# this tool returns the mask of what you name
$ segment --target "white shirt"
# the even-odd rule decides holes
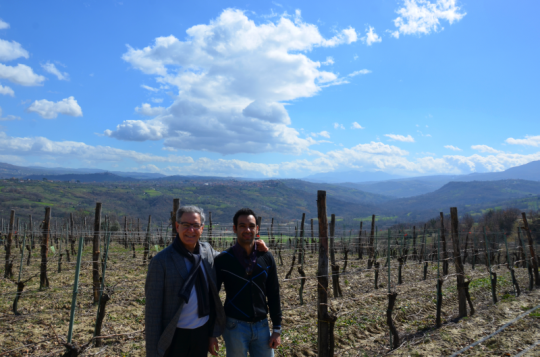
[[[198,317],[198,309],[197,294],[196,289],[194,284],[190,294],[189,302],[185,304],[182,310],[177,324],[177,328],[190,329],[194,329],[203,326],[209,319],[209,315],[201,318]],[[184,258],[187,270],[190,272],[193,265],[188,259]],[[202,270],[205,277],[205,281],[207,282],[207,278],[206,273],[204,268],[204,264],[201,260],[200,267]]]

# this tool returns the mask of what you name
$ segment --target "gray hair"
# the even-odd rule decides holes
[[[196,213],[200,215],[201,225],[204,225],[205,217],[204,210],[201,208],[197,206],[191,205],[187,205],[189,206],[182,206],[177,210],[176,215],[176,220],[179,224],[181,218],[184,213]]]

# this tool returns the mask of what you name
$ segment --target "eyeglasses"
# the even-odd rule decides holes
[[[191,228],[193,228],[195,230],[199,230],[202,226],[202,225],[195,223],[191,224],[193,223],[184,222],[180,222],[180,226],[181,226],[183,230],[187,230]]]

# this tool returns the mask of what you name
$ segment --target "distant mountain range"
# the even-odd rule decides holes
[[[540,181],[540,161],[535,161],[527,164],[511,168],[502,172],[482,173],[477,173],[466,175],[435,175],[406,178],[381,172],[367,172],[351,171],[315,174],[307,177],[302,180],[280,179],[289,187],[308,192],[315,192],[323,187],[341,198],[365,202],[380,203],[397,198],[415,197],[436,191],[451,182],[491,181],[504,180],[517,180]],[[257,179],[230,177],[185,175],[167,176],[156,173],[144,173],[132,172],[108,171],[97,169],[73,169],[59,168],[25,167],[0,163],[0,178],[29,178],[35,180],[45,179],[56,181],[105,182],[115,182],[145,180],[168,182],[198,181],[211,182],[232,180],[241,181],[264,181]]]
[[[49,178],[57,175],[76,174],[80,174],[82,175],[89,174],[110,173],[122,177],[128,177],[136,179],[153,179],[167,176],[159,173],[121,172],[123,171],[110,171],[99,169],[92,169],[80,168],[76,169],[64,168],[48,168],[35,166],[25,167],[13,165],[5,163],[0,163],[0,178],[9,178],[13,177],[18,178],[22,178],[34,175],[41,176]]]
[[[112,173],[106,172],[104,173],[76,174],[49,175],[33,175],[25,176],[24,179],[39,180],[61,181],[66,182],[73,181],[86,183],[95,182],[113,182],[138,181],[137,179],[130,177],[125,177],[119,176]]]
[[[378,171],[374,172],[350,171],[344,171],[340,172],[336,172],[322,173],[315,174],[302,178],[302,180],[311,182],[320,183],[333,183],[356,182],[354,183],[363,182],[373,182],[380,181],[403,178],[403,176],[396,175],[390,174],[383,172]]]
[[[511,180],[519,180],[540,181],[540,160],[531,162],[527,164],[511,168],[501,172],[483,173],[476,173],[465,175],[446,175],[424,176],[398,179],[376,182],[353,182],[339,183],[343,186],[357,189],[363,191],[393,197],[411,197],[432,192],[444,186],[450,182],[461,181],[461,182],[482,181]]]

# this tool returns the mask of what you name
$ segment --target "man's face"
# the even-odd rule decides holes
[[[201,224],[200,214],[194,213],[189,212],[187,213],[183,213],[179,221],[176,222],[176,228],[179,235],[180,239],[184,245],[188,249],[194,249],[202,233],[204,228]]]
[[[252,214],[248,216],[244,215],[239,217],[238,216],[238,221],[237,226],[234,226],[233,229],[237,236],[238,241],[240,244],[249,245],[253,244],[255,238],[258,233],[257,220]]]

